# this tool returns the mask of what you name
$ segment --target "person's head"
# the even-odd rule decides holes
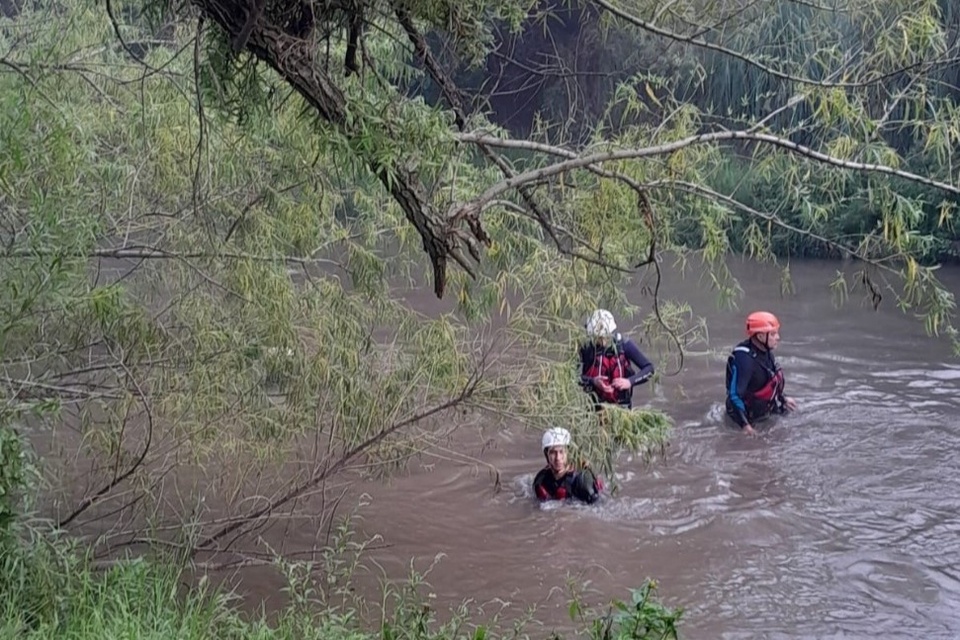
[[[774,350],[780,341],[780,322],[774,314],[763,311],[758,311],[748,315],[746,322],[746,330],[747,334],[758,347],[767,350]]]
[[[617,325],[611,312],[605,309],[597,309],[591,315],[587,321],[585,327],[587,334],[596,344],[605,345],[610,343],[617,329]]]
[[[559,473],[567,469],[568,463],[568,448],[571,443],[571,435],[568,430],[560,427],[554,427],[549,429],[543,434],[541,442],[543,451],[548,465],[555,473]]]

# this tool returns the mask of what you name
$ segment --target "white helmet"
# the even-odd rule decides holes
[[[558,446],[569,446],[571,443],[571,434],[566,428],[554,427],[547,430],[542,437],[542,449],[546,450],[551,447]]]
[[[588,335],[592,337],[608,337],[613,335],[616,331],[617,327],[613,316],[610,311],[603,309],[597,309],[592,314],[586,323],[585,327]]]

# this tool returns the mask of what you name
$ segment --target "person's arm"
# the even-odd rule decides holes
[[[629,378],[632,386],[635,386],[647,382],[654,372],[654,366],[644,354],[640,350],[638,346],[631,340],[626,340],[623,344],[624,353],[629,361],[630,361],[637,367],[637,372]]]
[[[572,491],[575,498],[587,504],[592,504],[599,500],[602,485],[593,473],[589,468],[585,468],[577,473],[577,476],[572,485]]]
[[[589,344],[585,344],[579,348],[580,370],[580,383],[582,387],[593,388],[595,385],[594,378],[586,374],[592,365],[595,355],[595,347]]]
[[[785,377],[783,383],[777,391],[777,394],[775,398],[775,402],[776,410],[780,413],[785,413],[787,410],[786,406],[785,387]],[[769,352],[770,364],[770,369],[775,372],[779,372],[780,370],[779,366],[773,354]]]
[[[730,372],[727,396],[735,410],[731,416],[738,425],[742,428],[750,426],[747,416],[745,403],[743,399],[746,393],[753,374],[753,359],[748,351],[737,349],[731,354],[727,365]]]

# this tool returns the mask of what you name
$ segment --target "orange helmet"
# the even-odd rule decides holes
[[[768,312],[760,311],[749,314],[746,320],[746,331],[748,338],[758,333],[765,333],[773,331],[778,331],[780,327],[780,323],[776,316]]]

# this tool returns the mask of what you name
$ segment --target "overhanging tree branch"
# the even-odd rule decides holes
[[[851,161],[829,155],[772,134],[749,131],[723,131],[690,136],[673,142],[641,148],[618,149],[582,155],[557,163],[528,171],[490,186],[476,199],[453,208],[449,215],[453,217],[468,212],[482,211],[493,200],[506,192],[526,184],[605,162],[635,159],[665,155],[696,145],[728,141],[751,141],[775,146],[822,163],[854,171],[884,174],[932,187],[956,195],[960,195],[960,187],[906,171],[884,165]],[[541,152],[552,148],[548,145],[524,140],[505,140],[486,135],[469,133],[457,135],[457,140],[464,142]]]
[[[875,266],[890,270],[889,266],[873,260],[859,256],[855,250],[840,243],[805,229],[790,224],[773,214],[756,210],[731,197],[704,186],[681,180],[658,180],[641,184],[635,180],[621,173],[606,170],[597,164],[592,164],[584,167],[599,176],[623,181],[635,190],[654,189],[674,189],[709,198],[740,210],[753,216],[770,222],[783,229],[819,242],[836,250],[842,254],[860,259]],[[580,157],[576,152],[561,147],[530,141],[523,141],[525,149],[571,159]],[[491,205],[502,205],[509,201],[494,200]]]
[[[271,67],[314,108],[320,117],[331,124],[349,140],[354,141],[365,134],[357,129],[350,116],[346,95],[317,60],[318,52],[315,42],[288,34],[282,26],[263,19],[257,22],[244,47]],[[421,237],[423,246],[432,263],[435,295],[442,297],[446,287],[448,260],[454,259],[472,276],[476,275],[457,248],[457,239],[460,235],[443,222],[431,204],[416,170],[402,161],[381,163],[373,154],[365,154],[361,159],[400,206],[407,220],[413,224]],[[224,31],[229,39],[235,39],[245,28],[246,5],[236,0],[197,0],[195,4]]]
[[[301,257],[286,255],[275,256],[234,252],[183,252],[169,251],[152,247],[125,247],[113,249],[99,249],[86,252],[66,253],[55,251],[40,251],[33,249],[16,249],[0,253],[0,259],[15,259],[31,257],[54,256],[83,259],[103,258],[112,259],[160,259],[183,260],[197,259],[208,260],[229,260],[233,261],[248,260],[256,262],[285,262],[304,265],[317,264],[327,264],[343,268],[343,264],[331,259],[312,257]]]
[[[834,240],[788,223],[775,214],[757,210],[731,197],[704,186],[681,180],[658,180],[644,184],[648,189],[673,189],[715,200],[757,218],[768,221],[774,225],[792,233],[803,236],[832,248],[844,256],[857,259],[876,267],[892,272],[897,271],[891,267],[877,260],[858,254],[856,250]]]
[[[465,402],[475,393],[484,371],[478,368],[468,380],[458,395],[444,402],[385,427],[375,434],[342,454],[335,462],[320,467],[306,480],[296,485],[264,507],[259,508],[216,531],[198,543],[196,550],[212,549],[223,538],[246,527],[285,504],[296,499],[342,469],[353,460],[392,434],[434,415],[440,414]]]
[[[412,44],[416,53],[430,76],[440,88],[446,102],[453,111],[458,129],[462,132],[466,129],[467,113],[458,87],[433,54],[425,38],[416,26],[408,11],[398,4],[395,9],[397,18]],[[630,270],[604,260],[596,250],[592,250],[595,255],[588,255],[572,247],[571,242],[586,246],[570,234],[565,232],[563,239],[559,233],[559,228],[553,221],[553,217],[547,207],[537,200],[532,183],[527,183],[518,188],[522,200],[546,234],[550,237],[558,251],[565,255],[599,266],[623,272],[629,272]],[[509,163],[489,145],[479,142],[477,146],[483,155],[497,167],[507,180],[515,177],[516,173]],[[625,176],[618,177],[625,180],[640,194],[639,185]],[[471,216],[467,223],[481,230],[478,220]]]
[[[146,426],[146,438],[142,450],[138,456],[123,473],[116,474],[112,480],[104,485],[94,494],[86,498],[66,517],[58,522],[58,528],[64,527],[92,506],[103,497],[141,468],[152,445],[154,426],[153,412],[142,387],[125,363],[118,359],[116,360],[125,372],[131,384],[136,390],[136,394],[144,409],[147,421]],[[120,448],[120,443],[118,443],[118,456]]]
[[[11,392],[11,396],[18,398],[45,399],[56,398],[97,399],[105,399],[122,400],[125,396],[119,393],[98,392],[80,388],[76,386],[52,385],[32,380],[12,378],[8,376],[0,376],[0,385],[6,386]]]
[[[870,79],[858,82],[837,82],[826,80],[820,81],[786,72],[767,65],[749,55],[703,39],[697,35],[689,36],[677,33],[645,20],[616,6],[607,0],[592,0],[595,4],[617,17],[643,30],[661,37],[713,51],[741,61],[777,78],[812,86],[844,88],[863,88],[880,84],[895,76],[922,68],[927,69],[954,64],[960,61],[959,57],[946,57],[933,60],[923,60],[899,68]]]

